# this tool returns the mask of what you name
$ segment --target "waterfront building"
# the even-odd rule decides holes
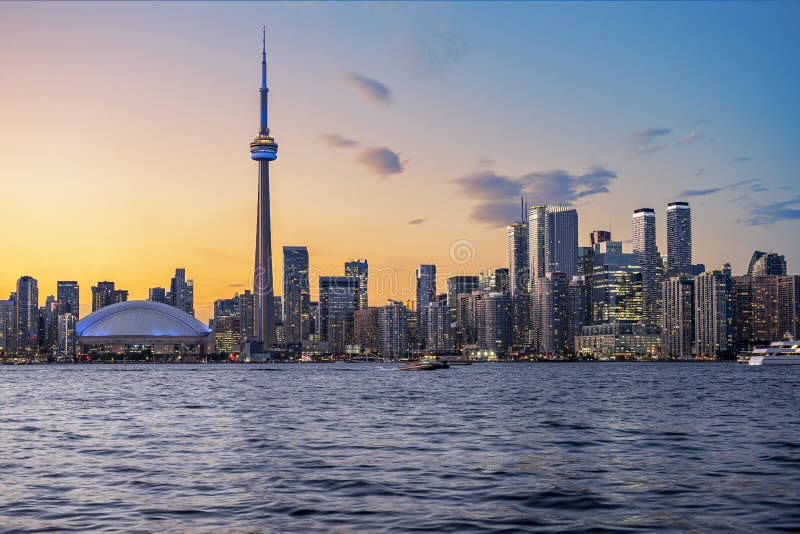
[[[66,357],[74,357],[76,354],[76,334],[75,330],[78,319],[77,315],[70,312],[62,313],[57,316],[57,335],[56,352],[59,356]]]
[[[309,335],[310,306],[309,261],[308,249],[304,246],[283,246],[283,315],[284,333],[287,341],[295,343],[308,339]]]
[[[353,335],[353,315],[355,310],[356,294],[359,282],[356,277],[330,276],[319,277],[319,305],[320,339],[328,342],[329,350],[334,354],[343,354],[347,345],[351,344]]]
[[[617,322],[625,322],[636,323],[643,321],[643,291],[641,269],[635,254],[622,252],[622,243],[617,241],[607,241],[595,245],[594,264],[592,279],[592,293],[593,323],[598,324]]]
[[[16,308],[14,299],[9,299],[5,300],[0,300],[0,355],[4,356],[13,355],[16,351]]]
[[[731,290],[733,342],[738,350],[744,350],[757,346],[763,346],[769,343],[789,336],[796,340],[800,334],[800,276],[791,275],[787,276],[732,276]]]
[[[34,355],[38,349],[39,312],[38,299],[38,281],[30,276],[23,276],[18,279],[14,298],[16,318],[15,319],[16,335],[15,349],[18,354]]]
[[[169,298],[169,304],[194,317],[194,302],[193,298],[194,292],[194,285],[193,280],[186,280],[186,273],[184,268],[176,268],[174,277],[171,280]]]
[[[567,288],[567,308],[568,312],[566,349],[567,353],[575,354],[575,336],[580,335],[583,327],[592,324],[592,294],[591,277],[579,276],[572,277]]]
[[[253,291],[254,297],[254,320],[255,326],[254,339],[267,352],[276,341],[274,302],[274,287],[272,259],[270,203],[269,163],[277,158],[278,145],[270,134],[268,123],[268,100],[267,69],[265,35],[264,31],[262,46],[260,101],[260,110],[259,133],[250,144],[251,159],[258,162],[258,196],[255,259]]]
[[[694,303],[695,317],[695,355],[699,357],[706,357],[725,358],[733,355],[733,329],[731,287],[731,278],[728,269],[709,271],[694,278],[695,288],[695,299]]]
[[[247,341],[253,339],[255,330],[254,303],[254,295],[249,289],[245,289],[243,294],[234,296],[234,300],[238,303],[238,316],[240,320],[241,334],[241,341]]]
[[[692,356],[694,349],[695,320],[694,313],[694,279],[690,277],[671,277],[662,282],[662,291],[663,313],[661,329],[662,329],[662,354],[667,357],[675,358]]]
[[[207,354],[210,341],[210,329],[198,320],[175,307],[150,301],[127,301],[106,306],[82,319],[75,326],[76,341],[79,355],[95,354],[99,355],[108,354],[120,355],[125,354],[180,355]]]
[[[398,359],[406,356],[407,350],[407,323],[408,311],[404,303],[400,301],[390,300],[387,304],[379,308],[378,317],[380,336],[381,357],[392,359]]]
[[[155,302],[166,304],[168,303],[167,298],[167,290],[163,287],[154,287],[148,289],[148,300]]]
[[[376,307],[367,307],[355,311],[354,316],[354,342],[360,347],[361,351],[369,353],[380,353],[381,349],[380,338],[379,313],[380,308]]]
[[[423,344],[425,337],[424,333],[427,332],[427,325],[424,313],[427,308],[428,304],[434,300],[437,291],[436,282],[436,265],[419,265],[416,270],[416,297],[415,308],[417,312],[419,329],[424,334],[419,337]]]
[[[366,259],[356,259],[344,263],[344,275],[357,278],[359,283],[356,295],[356,310],[364,309],[368,307],[368,263]]]
[[[692,239],[691,210],[688,202],[670,202],[666,210],[667,228],[667,259],[666,276],[691,276],[692,256]]]
[[[567,350],[568,322],[568,299],[567,292],[568,284],[566,274],[558,272],[550,272],[539,278],[534,282],[532,307],[533,313],[531,326],[533,350],[536,354],[559,355],[564,354]]]
[[[616,323],[609,323],[584,326],[580,335],[575,337],[576,353],[580,357],[604,360],[613,359],[651,359],[656,357],[660,351],[661,334],[650,325],[614,322]]]
[[[513,342],[512,309],[512,302],[509,294],[495,293],[473,292],[474,310],[477,335],[477,344],[480,349],[499,355],[507,355]]]
[[[655,211],[651,208],[641,208],[634,211],[632,222],[632,249],[637,258],[642,277],[642,295],[643,317],[644,321],[651,325],[660,326],[662,313],[661,313],[663,266],[656,242],[656,222]]]
[[[446,294],[440,294],[427,306],[426,313],[425,322],[427,326],[426,335],[426,349],[433,351],[447,351],[452,348],[450,331],[451,326]]]

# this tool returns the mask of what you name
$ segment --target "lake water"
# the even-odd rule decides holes
[[[622,363],[484,364],[425,373],[400,372],[391,364],[213,365],[124,365],[0,367],[0,528],[8,530],[280,531],[422,531],[451,532],[585,529],[698,531],[800,529],[800,368],[751,367],[724,363]]]

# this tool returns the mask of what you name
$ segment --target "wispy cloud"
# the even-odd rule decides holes
[[[357,161],[373,173],[384,176],[394,174],[402,173],[404,169],[404,163],[399,160],[399,154],[385,147],[364,148],[357,157]]]
[[[344,75],[345,82],[361,97],[370,102],[381,105],[388,106],[391,102],[391,91],[386,85],[375,79],[368,77],[356,72],[349,72]]]
[[[750,191],[755,192],[759,192],[766,191],[768,188],[754,179],[746,179],[731,184],[701,189],[686,189],[679,192],[677,197],[699,197],[711,195],[724,191],[730,191],[749,186]]]
[[[710,139],[703,133],[695,130],[691,130],[678,138],[672,128],[658,127],[656,128],[649,128],[635,133],[623,139],[624,144],[628,145],[635,155],[645,155],[654,153],[669,147],[677,147],[690,145],[701,139]]]
[[[619,176],[614,172],[600,166],[589,168],[585,173],[576,175],[561,169],[531,173],[515,178],[499,175],[489,171],[482,171],[454,180],[463,195],[480,200],[471,213],[471,219],[497,228],[519,218],[519,196],[525,196],[537,204],[571,204],[581,199],[610,192],[610,185]]]
[[[245,287],[245,284],[241,283],[230,283],[232,284],[228,284],[228,287],[234,288]]]
[[[421,75],[428,75],[443,72],[455,64],[465,55],[469,48],[467,42],[462,38],[456,35],[423,36],[414,40],[411,49],[411,58],[417,73]]]
[[[800,220],[800,196],[796,196],[792,198],[767,204],[752,206],[747,217],[739,220],[737,222],[753,226],[762,226],[784,221]]]
[[[420,225],[426,222],[428,218],[416,218],[409,221],[408,222],[409,225]]]
[[[733,161],[739,163],[748,162],[752,161],[752,158],[749,156],[739,156],[741,157],[734,158]]]
[[[331,133],[323,134],[320,136],[323,142],[328,145],[333,147],[342,148],[346,148],[358,146],[359,142],[345,137],[339,134]]]
[[[672,128],[657,127],[655,128],[649,128],[635,133],[625,138],[624,142],[630,146],[636,154],[645,154],[654,152],[663,149],[666,145],[662,143],[663,139],[672,133]]]

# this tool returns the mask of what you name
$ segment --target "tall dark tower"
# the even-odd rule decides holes
[[[269,186],[269,162],[276,159],[278,146],[274,139],[269,135],[268,120],[268,99],[265,33],[264,27],[262,46],[262,81],[260,89],[260,127],[259,132],[250,145],[251,157],[258,162],[259,177],[255,261],[253,288],[254,295],[255,335],[256,341],[261,342],[264,351],[268,351],[271,345],[276,341],[272,260]]]

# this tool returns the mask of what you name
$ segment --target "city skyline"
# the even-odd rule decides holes
[[[617,82],[602,77],[592,98],[563,80],[567,95],[555,99],[553,83],[539,80],[530,94],[521,95],[512,61],[550,76],[559,72],[575,75],[600,11],[564,6],[587,33],[571,50],[555,48],[526,57],[531,43],[520,43],[507,59],[494,29],[481,34],[469,19],[479,12],[513,27],[525,21],[557,21],[563,16],[543,6],[432,6],[419,28],[392,6],[344,6],[353,13],[346,26],[372,19],[375,26],[352,32],[346,44],[334,37],[333,12],[324,6],[202,6],[191,11],[166,4],[164,21],[152,22],[137,5],[86,5],[81,10],[7,4],[0,7],[0,31],[25,51],[8,58],[10,83],[0,105],[9,125],[1,135],[0,171],[8,177],[9,196],[36,200],[8,204],[3,220],[19,229],[4,233],[6,260],[0,270],[0,289],[6,296],[24,273],[38,279],[40,302],[56,291],[56,280],[76,280],[81,287],[81,317],[91,311],[91,285],[107,279],[130,291],[130,299],[147,299],[148,289],[181,265],[195,278],[195,315],[205,323],[213,314],[213,302],[252,286],[253,170],[241,147],[252,134],[256,102],[253,68],[260,27],[249,20],[256,15],[268,24],[273,61],[273,122],[281,134],[282,157],[273,169],[273,251],[289,246],[308,246],[312,274],[341,275],[344,260],[368,257],[372,272],[396,271],[401,286],[383,294],[371,283],[369,299],[377,305],[411,291],[415,265],[436,263],[439,289],[448,276],[507,266],[505,227],[518,219],[518,192],[531,204],[568,203],[579,210],[579,244],[587,244],[590,230],[611,230],[614,239],[629,242],[633,209],[655,208],[657,249],[666,252],[665,206],[671,201],[690,201],[695,231],[693,261],[712,268],[727,261],[742,275],[754,249],[779,252],[792,269],[800,257],[799,244],[785,238],[798,228],[794,181],[796,133],[788,128],[798,96],[781,92],[792,81],[758,60],[798,41],[779,18],[792,6],[719,5],[720,18],[759,31],[768,19],[772,31],[744,62],[742,75],[758,73],[763,97],[773,105],[759,118],[734,108],[751,91],[730,80],[722,107],[685,74],[677,78],[696,99],[689,103],[645,91],[643,55],[622,52],[623,36],[601,50],[640,69],[623,77],[659,105],[647,110],[648,98],[638,97],[619,118],[607,123],[605,116],[621,101],[601,96],[621,89]],[[625,12],[623,18],[649,28],[661,14],[680,19],[689,46],[705,44],[696,60],[687,53],[657,56],[676,62],[657,78],[704,65],[732,41],[715,46],[688,20],[706,7],[673,11],[667,6],[638,7]],[[475,131],[459,126],[478,122],[485,135],[467,158],[437,137],[463,144]],[[409,39],[412,67],[394,53],[383,66],[374,55]],[[54,75],[66,101],[53,110],[46,76]],[[473,248],[469,261],[454,260],[451,247],[466,240]],[[48,147],[48,159],[34,155],[44,133],[64,141]],[[502,106],[482,98],[480,110],[471,103],[480,95],[506,95],[510,103]],[[584,118],[566,112],[579,100],[593,109]],[[154,36],[134,51],[128,44],[145,29]],[[78,38],[81,15],[93,22],[89,32]],[[189,127],[195,144],[175,151]],[[357,50],[368,39],[380,51],[371,54]],[[114,32],[100,22],[125,16]],[[216,14],[223,18],[216,34],[208,21]],[[445,125],[427,123],[432,113],[443,115]],[[68,238],[57,217],[69,213]],[[310,273],[312,299],[318,294],[317,277]],[[675,33],[667,28],[653,36],[656,42]],[[342,202],[353,202],[358,210],[342,209]],[[318,37],[305,41],[314,28],[320,30]],[[426,131],[424,143],[412,133]],[[505,58],[489,66],[491,55]],[[567,113],[563,125],[553,116]]]

